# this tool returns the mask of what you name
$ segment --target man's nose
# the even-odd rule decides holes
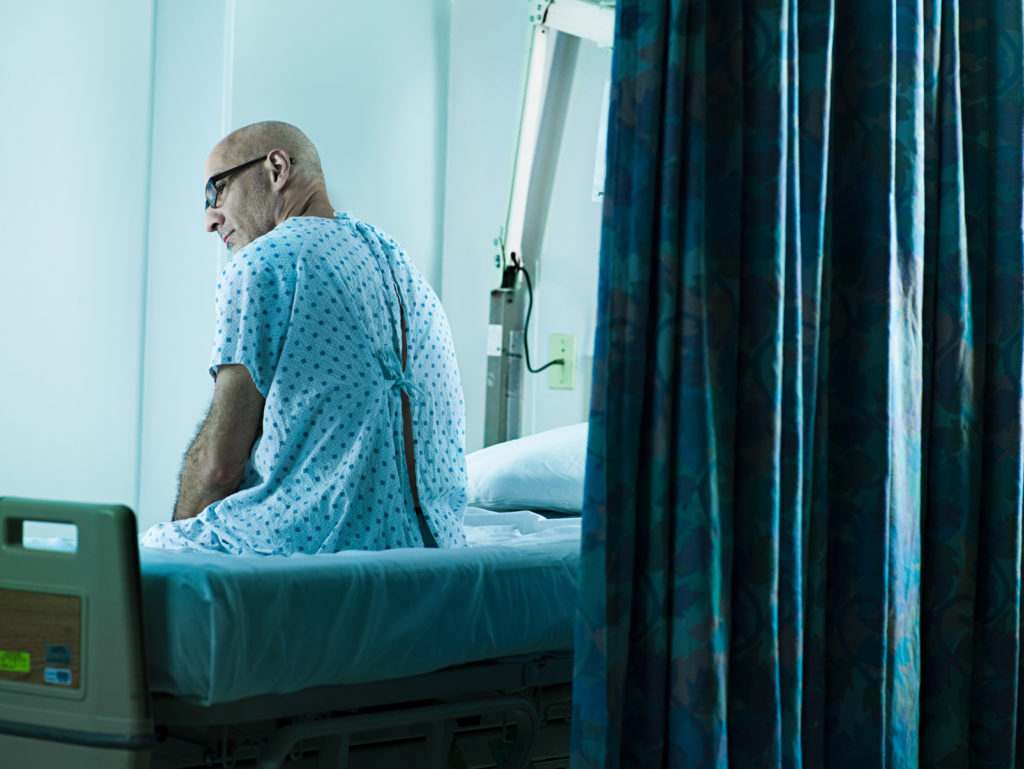
[[[205,230],[208,232],[215,232],[224,222],[223,216],[217,208],[210,207],[205,210]]]

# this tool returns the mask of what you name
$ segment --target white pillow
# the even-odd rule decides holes
[[[583,422],[494,445],[466,455],[467,465],[469,505],[490,510],[543,510],[579,514],[582,510],[588,423]]]

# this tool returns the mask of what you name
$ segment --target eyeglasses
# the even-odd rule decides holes
[[[250,166],[265,160],[267,156],[261,156],[261,157],[248,161],[232,168],[221,172],[209,178],[206,184],[205,191],[205,208],[216,207],[217,205],[219,194],[218,182],[233,174]],[[296,163],[295,158],[289,158],[291,165]]]
[[[218,182],[239,171],[252,165],[263,161],[266,156],[261,157],[248,161],[232,168],[221,172],[210,177],[206,183],[205,192],[205,208],[216,207],[219,195]]]

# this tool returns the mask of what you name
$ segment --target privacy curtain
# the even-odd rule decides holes
[[[761,767],[1024,767],[1024,692],[1021,687],[1022,259],[1022,2],[951,0],[618,0],[576,650],[573,769]]]

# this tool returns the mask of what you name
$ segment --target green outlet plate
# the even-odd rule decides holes
[[[560,365],[556,364],[549,368],[549,389],[574,389],[576,385],[576,335],[553,333],[550,337],[550,360],[562,358],[564,363]]]

